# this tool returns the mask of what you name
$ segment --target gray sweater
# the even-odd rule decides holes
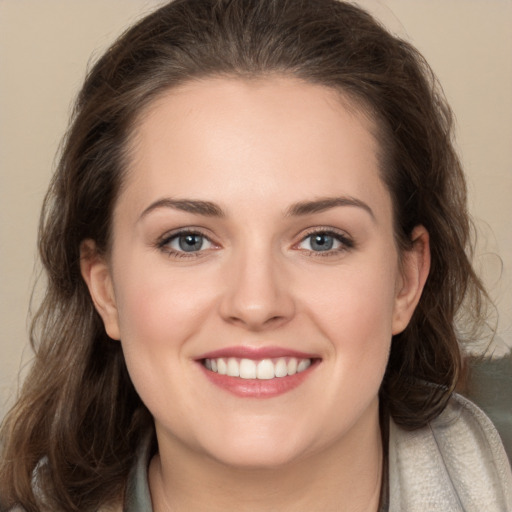
[[[488,417],[473,403],[458,395],[454,395],[441,415],[424,428],[410,432],[398,427],[391,419],[389,432],[388,473],[387,485],[383,489],[383,502],[379,512],[512,512],[512,471],[499,435]],[[136,462],[130,473],[123,512],[153,512],[147,477],[147,473],[151,454],[151,437],[149,436],[139,448]],[[16,507],[9,512],[23,512],[22,507]],[[106,509],[102,512],[122,512],[118,509]],[[310,511],[315,512],[337,512],[333,511]]]
[[[441,415],[427,426],[412,432],[401,429],[391,420],[389,438],[389,457],[387,498],[380,512],[512,512],[512,472],[500,438],[492,423],[482,411],[468,400],[455,394]],[[124,512],[153,512],[147,479],[147,470],[150,456],[149,441],[140,449],[137,462],[130,476]]]

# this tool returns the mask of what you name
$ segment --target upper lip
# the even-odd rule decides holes
[[[233,346],[219,349],[202,354],[197,358],[198,360],[207,359],[227,358],[231,357],[234,358],[258,360],[285,357],[292,357],[300,359],[313,359],[318,358],[318,355],[299,351],[287,348],[274,346],[263,347],[241,346]]]

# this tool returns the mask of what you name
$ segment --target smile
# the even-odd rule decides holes
[[[260,347],[235,346],[213,351],[200,355],[196,360],[207,380],[216,387],[242,398],[269,398],[276,397],[291,391],[305,382],[315,373],[322,360],[317,354],[301,352],[282,347]]]
[[[279,358],[255,360],[246,358],[208,358],[204,359],[203,364],[205,368],[220,375],[226,375],[230,377],[237,377],[241,379],[248,379],[269,380],[277,378],[282,378],[295,375],[304,371],[311,366],[312,360],[308,358],[282,357]]]

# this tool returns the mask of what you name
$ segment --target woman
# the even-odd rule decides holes
[[[2,427],[1,507],[21,506],[27,510],[245,510],[506,510],[512,508],[512,476],[499,438],[488,419],[472,404],[452,393],[463,381],[462,340],[453,323],[463,304],[477,325],[485,293],[466,256],[470,232],[463,174],[451,143],[451,115],[424,60],[410,45],[391,36],[366,13],[349,4],[332,0],[297,2],[282,0],[175,0],[147,17],[127,32],[93,67],[79,96],[58,169],[45,202],[40,231],[40,252],[49,277],[47,294],[33,323],[38,354],[21,396]]]

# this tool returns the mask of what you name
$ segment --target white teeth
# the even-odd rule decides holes
[[[275,365],[275,377],[279,378],[284,377],[288,375],[287,364],[285,360],[286,359],[280,358]]]
[[[233,377],[238,377],[240,374],[240,368],[238,363],[236,359],[232,358],[228,358],[227,369],[227,375]]]
[[[227,365],[224,359],[218,359],[217,362],[217,368],[218,368],[217,372],[221,375],[226,375],[227,373]]]
[[[311,362],[310,360],[301,360],[298,364],[297,369],[297,373],[303,372],[305,370],[310,366]]]
[[[240,371],[239,373],[241,378],[246,379],[255,379],[257,376],[257,369],[255,361],[248,359],[242,359],[240,362]]]
[[[311,359],[283,358],[256,360],[249,359],[226,358],[204,359],[204,365],[207,369],[212,371],[221,375],[227,375],[231,377],[239,377],[243,379],[254,379],[267,380],[275,378],[280,378],[293,375],[302,372],[311,366]]]
[[[274,366],[273,362],[269,359],[264,359],[259,362],[257,366],[257,378],[259,379],[266,380],[273,379],[275,376]]]
[[[287,364],[287,371],[288,375],[292,375],[296,373],[297,371],[297,359],[293,358],[290,358]]]

